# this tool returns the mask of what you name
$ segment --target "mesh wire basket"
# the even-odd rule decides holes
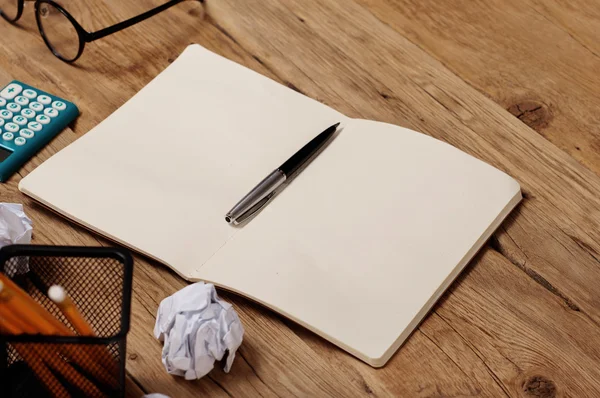
[[[0,249],[0,273],[9,278],[56,318],[64,324],[65,332],[60,335],[24,334],[15,334],[4,328],[0,330],[0,397],[35,397],[56,396],[60,397],[125,396],[125,368],[126,340],[129,324],[133,262],[130,254],[125,250],[117,248],[103,248],[25,245],[12,245]],[[59,308],[46,295],[49,287],[56,284],[62,286],[67,292],[80,312],[95,332],[95,336],[81,336],[65,317]],[[15,310],[4,314],[8,318],[20,315]]]

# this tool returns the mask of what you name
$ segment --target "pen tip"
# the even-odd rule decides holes
[[[332,126],[333,128],[337,128],[340,124],[340,122],[337,123]]]

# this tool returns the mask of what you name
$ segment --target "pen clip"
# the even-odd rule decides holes
[[[237,225],[243,223],[265,206],[275,194],[275,190],[255,204],[251,207],[234,221],[234,224]]]

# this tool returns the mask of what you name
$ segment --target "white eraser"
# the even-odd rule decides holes
[[[53,302],[57,303],[61,303],[66,299],[66,295],[65,291],[62,287],[57,285],[54,285],[49,288],[48,292],[48,296]]]

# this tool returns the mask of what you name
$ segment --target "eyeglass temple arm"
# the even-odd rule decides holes
[[[127,28],[132,26],[174,6],[186,0],[171,0],[166,3],[137,16],[98,31],[88,33],[87,41],[89,42],[94,41]],[[204,0],[199,0],[200,2],[204,2]]]

